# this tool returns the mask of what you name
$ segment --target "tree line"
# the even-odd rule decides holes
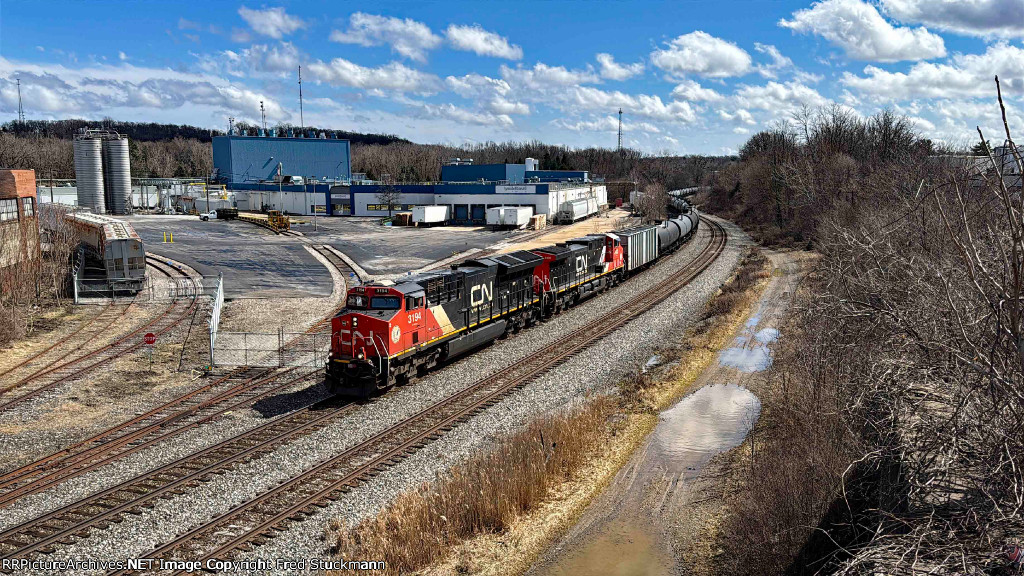
[[[685,156],[659,156],[628,149],[619,151],[593,147],[581,149],[549,145],[536,141],[526,142],[486,143],[462,146],[418,144],[390,135],[333,131],[341,138],[351,140],[352,172],[365,174],[368,179],[397,183],[439,181],[442,164],[453,158],[472,158],[477,163],[524,163],[526,158],[537,158],[541,170],[584,170],[612,181],[629,181],[641,186],[656,182],[670,190],[698,185],[728,163],[728,157],[691,155]],[[212,173],[213,165],[211,137],[223,132],[186,126],[124,122],[105,120],[99,124],[76,120],[9,122],[0,127],[0,167],[34,169],[39,179],[74,179],[73,135],[82,127],[107,128],[128,135],[133,177],[203,177]],[[240,122],[234,126],[239,133],[257,135],[257,127]],[[275,127],[284,133],[295,126],[280,124]],[[325,130],[315,127],[306,127],[317,135]]]

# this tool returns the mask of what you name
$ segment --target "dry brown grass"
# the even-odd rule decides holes
[[[411,492],[401,495],[381,513],[354,526],[341,528],[333,546],[344,558],[385,560],[388,574],[402,574],[421,569],[441,560],[453,546],[476,535],[504,530],[521,514],[539,505],[559,483],[573,476],[616,425],[613,417],[618,403],[607,397],[596,397],[572,412],[539,419],[493,448],[452,469],[448,475]]]

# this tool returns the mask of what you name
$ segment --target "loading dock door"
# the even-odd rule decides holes
[[[475,222],[482,222],[486,221],[486,210],[485,205],[472,205],[472,220]]]
[[[465,222],[469,221],[469,205],[455,205],[455,216],[454,220],[458,222]]]

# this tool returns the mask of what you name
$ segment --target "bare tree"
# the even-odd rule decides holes
[[[392,185],[386,185],[379,188],[375,196],[378,204],[387,206],[389,220],[392,216],[393,212],[400,204],[400,193],[398,189]]]

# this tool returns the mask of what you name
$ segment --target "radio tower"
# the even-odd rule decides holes
[[[618,111],[618,143],[617,148],[620,153],[622,149],[622,116],[623,112],[621,108]]]
[[[23,107],[22,102],[22,97],[20,87],[20,79],[21,78],[17,79],[18,99],[18,115],[19,123],[24,123],[25,119]]]
[[[303,107],[302,90],[301,67],[300,64],[298,67],[298,80],[299,90],[300,112],[300,130],[304,131]]]

